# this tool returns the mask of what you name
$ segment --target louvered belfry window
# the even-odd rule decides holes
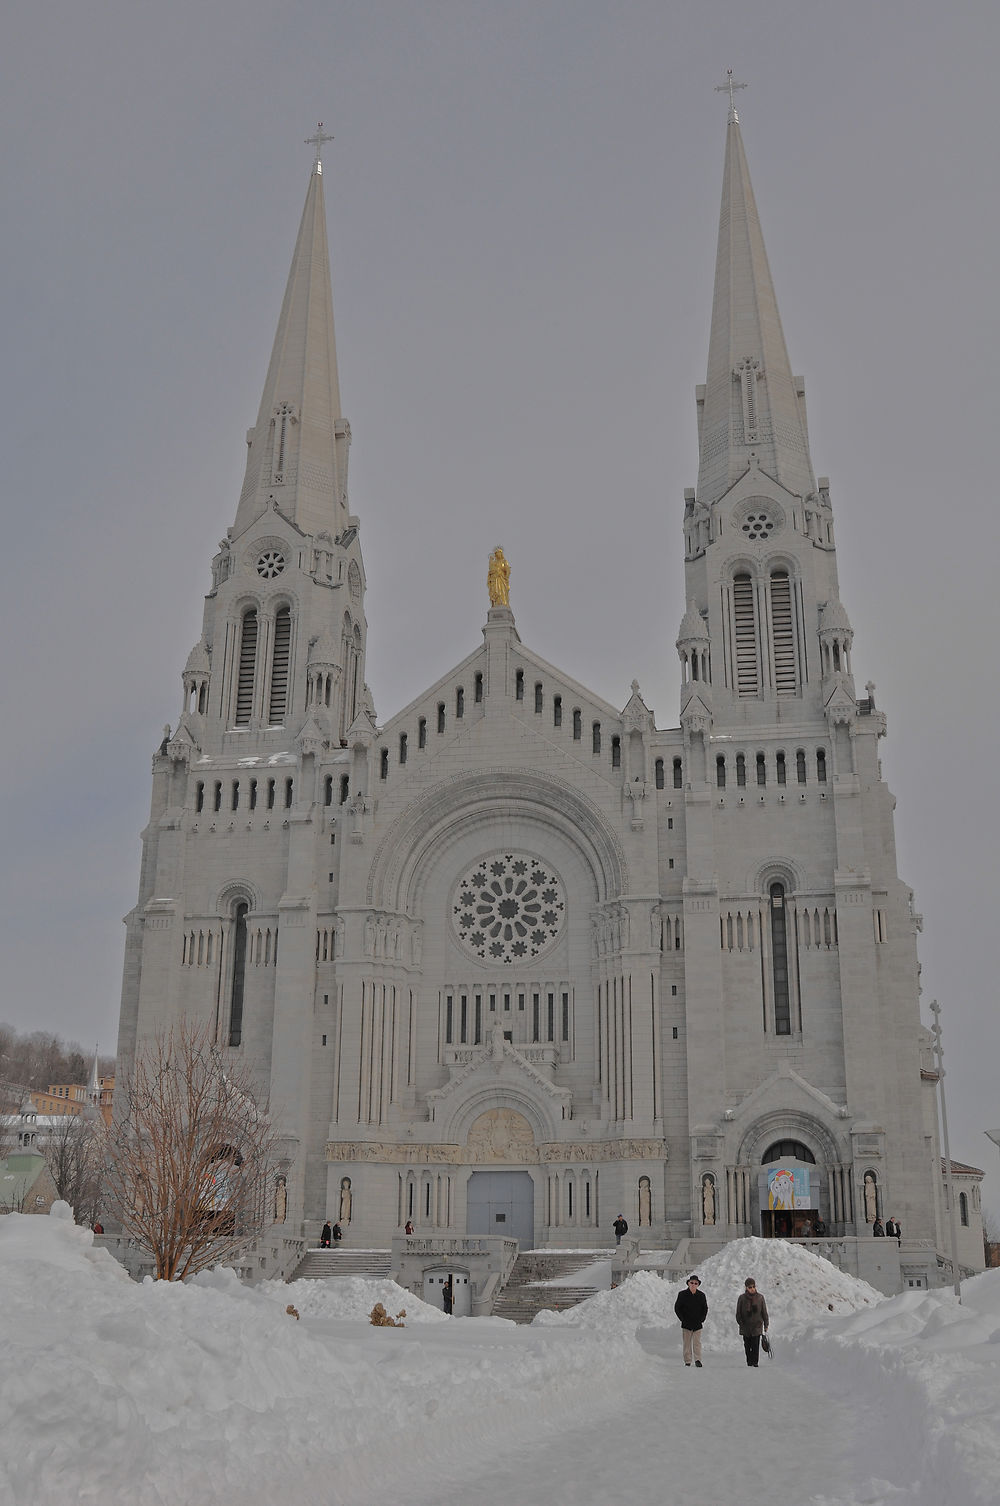
[[[286,714],[288,689],[291,629],[290,608],[284,607],[277,612],[274,622],[274,636],[269,705],[269,723],[273,725],[283,721]]]
[[[792,597],[790,579],[786,571],[772,573],[770,584],[771,610],[775,679],[775,689],[777,696],[795,696],[798,689]]]
[[[252,609],[243,614],[242,629],[239,660],[235,720],[237,725],[248,725],[252,716],[258,634],[258,618],[256,610]]]
[[[757,696],[759,689],[757,639],[753,582],[748,574],[734,576],[732,592],[734,628],[736,682],[737,694],[741,697]]]

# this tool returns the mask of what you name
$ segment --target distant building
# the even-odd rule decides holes
[[[524,1244],[607,1245],[616,1212],[649,1244],[673,1247],[687,1236],[703,1254],[745,1234],[805,1236],[818,1224],[871,1260],[896,1260],[898,1252],[870,1245],[875,1219],[900,1216],[910,1285],[936,1284],[943,1238],[934,1073],[919,1010],[918,915],[896,865],[893,799],[878,758],[887,723],[870,683],[856,693],[852,628],[840,596],[831,488],[811,463],[803,384],[789,361],[735,109],[728,127],[706,384],[695,389],[701,466],[678,519],[688,602],[678,631],[679,725],[660,727],[635,681],[623,708],[609,704],[521,641],[510,605],[509,570],[500,550],[491,557],[486,624],[455,624],[470,647],[451,671],[380,723],[366,685],[365,571],[346,479],[350,429],[341,411],[320,161],[311,178],[235,518],[213,560],[201,635],[184,666],[181,719],[157,746],[137,905],[128,917],[118,1073],[158,1031],[187,1016],[250,1066],[277,1116],[285,1162],[274,1204],[293,1230],[315,1238],[325,1217],[339,1220],[357,1242],[385,1246],[408,1219],[422,1236],[512,1234]],[[627,496],[609,498],[607,527],[592,543],[607,559],[607,593],[577,609],[601,615],[611,636],[634,550],[659,547],[629,529]],[[498,414],[495,455],[518,485],[517,439]],[[594,381],[593,444],[613,445]],[[448,440],[446,414],[420,463]]]
[[[957,1257],[959,1265],[966,1270],[980,1271],[985,1268],[986,1256],[981,1198],[981,1188],[985,1175],[983,1170],[952,1160],[951,1164],[957,1211]],[[947,1202],[946,1163],[942,1157],[941,1165],[942,1179],[942,1216],[946,1230],[951,1226]]]
[[[56,1188],[42,1155],[38,1150],[29,1147],[13,1150],[0,1160],[0,1214],[15,1212],[24,1213],[48,1213],[57,1195]]]
[[[68,1084],[51,1085],[45,1090],[30,1090],[30,1098],[39,1113],[48,1116],[77,1115],[95,1103],[106,1123],[110,1124],[115,1077],[97,1079],[96,1094],[92,1085]]]

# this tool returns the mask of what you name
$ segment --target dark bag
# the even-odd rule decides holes
[[[766,1333],[761,1337],[761,1346],[766,1355],[770,1358],[773,1358],[773,1351],[772,1346]]]

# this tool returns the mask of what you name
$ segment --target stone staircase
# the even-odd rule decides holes
[[[391,1252],[387,1249],[346,1249],[342,1247],[329,1249],[315,1248],[309,1249],[290,1277],[292,1281],[302,1279],[335,1279],[339,1277],[358,1276],[373,1278],[387,1278],[390,1273]]]
[[[518,1256],[509,1280],[494,1303],[493,1315],[506,1318],[522,1324],[529,1324],[540,1309],[565,1310],[594,1295],[599,1288],[587,1285],[543,1286],[537,1284],[568,1277],[590,1266],[597,1260],[610,1257],[610,1252],[596,1251],[577,1254],[553,1253],[530,1251]]]

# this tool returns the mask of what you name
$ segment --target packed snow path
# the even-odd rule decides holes
[[[646,1356],[630,1369],[611,1366],[578,1409],[537,1411],[533,1417],[512,1420],[505,1436],[469,1450],[464,1430],[437,1416],[431,1422],[437,1446],[390,1483],[383,1477],[371,1489],[340,1498],[348,1506],[382,1506],[387,1499],[404,1499],[411,1506],[571,1506],[642,1503],[651,1506],[805,1506],[809,1503],[879,1506],[917,1499],[900,1491],[900,1476],[883,1494],[874,1477],[890,1469],[878,1415],[869,1408],[870,1397],[836,1397],[803,1376],[802,1366],[763,1361],[757,1372],[746,1367],[741,1350],[705,1358],[704,1369],[685,1369],[674,1330],[641,1330],[639,1337]],[[438,1340],[437,1328],[421,1340]]]

